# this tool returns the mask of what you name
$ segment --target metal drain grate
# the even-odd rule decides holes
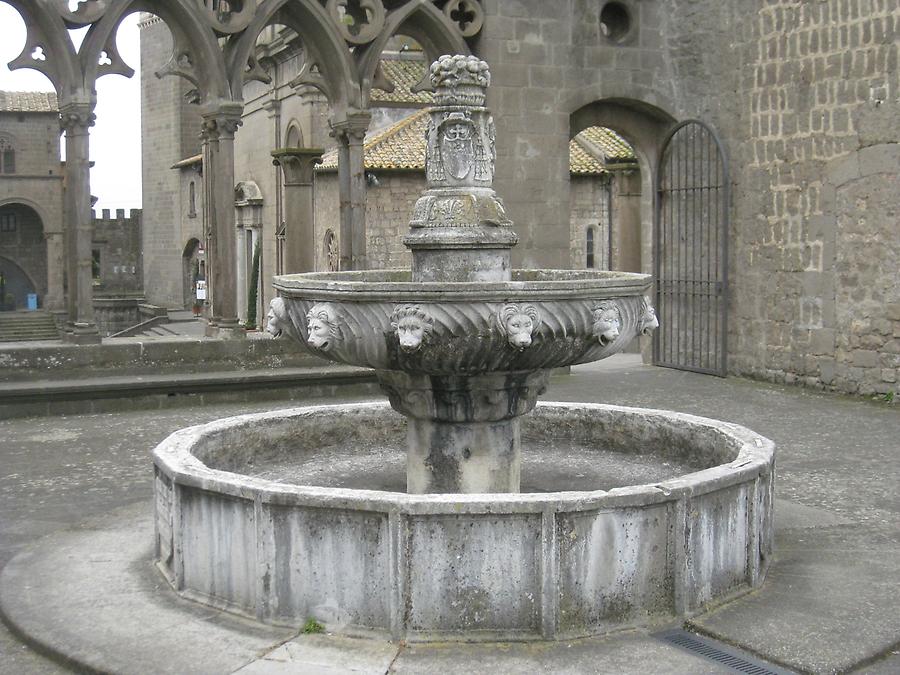
[[[678,648],[714,661],[737,673],[748,675],[795,675],[792,671],[774,667],[741,651],[718,642],[680,629],[658,632],[652,636]]]

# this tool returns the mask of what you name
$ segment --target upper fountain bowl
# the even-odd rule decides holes
[[[648,332],[657,326],[656,317],[644,295],[652,282],[647,275],[621,272],[552,270],[513,270],[510,281],[446,283],[413,281],[409,270],[374,270],[288,275],[275,277],[274,284],[281,297],[274,302],[269,312],[269,332],[291,336],[318,354],[344,363],[384,370],[398,370],[433,375],[468,375],[493,372],[533,371],[595,361],[620,351],[639,334]]]

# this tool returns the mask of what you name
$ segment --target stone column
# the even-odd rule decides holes
[[[65,133],[66,157],[66,181],[64,203],[64,212],[66,255],[66,272],[68,287],[67,305],[68,319],[64,340],[77,344],[97,344],[101,339],[94,318],[92,260],[92,236],[93,228],[90,191],[89,160],[89,129],[94,123],[93,105],[88,103],[72,103],[61,106],[60,113],[61,126]]]
[[[66,273],[66,264],[64,230],[45,230],[48,270],[48,289],[44,301],[44,308],[54,313],[58,313],[67,309],[65,301],[64,285],[63,281]],[[62,223],[56,223],[50,227],[60,227]]]
[[[323,150],[308,148],[283,148],[272,152],[273,162],[282,168],[285,190],[285,216],[286,228],[284,273],[295,273],[315,271],[315,256],[317,248],[314,226],[314,167],[321,161]]]
[[[236,264],[236,231],[234,207],[234,135],[241,122],[242,105],[236,104],[205,114],[203,125],[205,186],[207,190],[205,197],[205,222],[210,243],[208,250],[207,266],[211,293],[209,323],[206,334],[224,337],[240,337],[245,333],[239,324],[237,313]]]
[[[340,269],[366,269],[366,188],[364,158],[364,140],[371,118],[368,112],[359,112],[340,120],[331,122],[332,130],[331,134],[338,142],[339,162],[338,166],[340,205]]]

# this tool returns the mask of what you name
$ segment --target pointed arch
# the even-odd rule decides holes
[[[61,105],[72,100],[73,91],[79,89],[82,81],[78,57],[62,17],[48,5],[27,0],[0,0],[13,7],[20,15],[26,26],[26,41],[23,52],[8,64],[11,70],[29,68],[42,73],[54,84]],[[40,48],[46,58],[42,61],[37,61],[32,58],[32,54],[36,48]]]
[[[302,128],[299,122],[296,118],[292,118],[287,125],[284,137],[284,147],[289,148],[297,148],[304,147],[304,144]]]
[[[431,3],[408,3],[388,13],[385,25],[378,37],[363,49],[359,50],[358,65],[363,96],[367,106],[381,54],[392,36],[399,34],[407,35],[417,41],[423,48],[430,61],[436,60],[442,54],[471,54],[469,47],[452,22],[448,21],[443,12]]]
[[[98,21],[91,26],[80,51],[84,66],[84,85],[92,90],[97,78],[109,72],[118,72],[123,64],[116,64],[115,37],[122,20],[134,11],[144,11],[154,14],[163,20],[173,37],[174,53],[189,51],[197,62],[193,64],[202,101],[232,100],[224,57],[215,33],[202,13],[199,3],[184,0],[112,0],[108,9]],[[99,63],[100,55],[105,51],[110,57],[114,67],[105,71]]]
[[[291,28],[297,32],[309,53],[318,64],[328,92],[329,102],[334,109],[346,109],[352,107],[361,107],[362,102],[354,63],[348,46],[335,29],[328,14],[316,0],[262,0],[252,21],[242,33],[230,39],[226,49],[230,76],[230,88],[236,100],[242,96],[244,73],[256,43],[257,37],[268,24],[275,21]]]

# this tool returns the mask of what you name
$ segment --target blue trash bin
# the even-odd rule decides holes
[[[27,293],[27,310],[32,311],[37,310],[38,307],[37,302],[37,294],[33,293]]]

